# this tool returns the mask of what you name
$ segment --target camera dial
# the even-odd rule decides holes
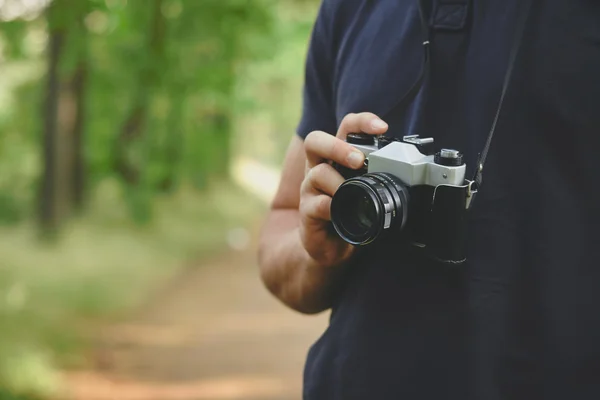
[[[350,144],[367,145],[374,145],[375,141],[373,135],[366,134],[364,133],[349,133],[346,138],[346,142]]]
[[[442,149],[437,153],[435,154],[434,161],[437,164],[445,166],[459,166],[463,165],[463,156],[458,150],[450,149]]]

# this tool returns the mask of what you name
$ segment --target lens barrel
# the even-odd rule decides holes
[[[396,177],[387,173],[370,173],[346,180],[338,189],[333,197],[331,207],[331,222],[338,235],[345,241],[354,245],[365,245],[372,242],[383,233],[392,229],[401,229],[405,226],[408,214],[408,205],[409,197],[408,188]]]

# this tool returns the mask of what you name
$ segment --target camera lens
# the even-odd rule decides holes
[[[385,231],[393,227],[401,229],[405,224],[408,211],[408,191],[406,187],[398,178],[386,173],[371,173],[346,180],[338,189],[332,199],[331,210],[332,225],[343,240],[354,245],[364,245],[372,242]]]
[[[340,222],[344,230],[355,236],[361,235],[363,232],[371,230],[376,224],[378,211],[377,204],[369,193],[365,191],[357,185],[350,185],[346,192],[347,201],[341,205],[343,208],[342,212],[345,216]]]

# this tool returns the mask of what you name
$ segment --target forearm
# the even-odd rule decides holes
[[[298,229],[299,216],[297,210],[273,210],[267,219],[261,238],[259,253],[259,259],[262,280],[269,291],[289,307],[303,313],[311,314],[320,312],[330,308],[343,270],[343,266],[329,267],[320,266],[311,258],[302,245]]]

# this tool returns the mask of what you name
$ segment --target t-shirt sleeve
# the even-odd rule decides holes
[[[333,91],[333,48],[331,44],[332,19],[328,8],[330,0],[323,0],[311,33],[305,65],[305,74],[303,91],[302,112],[300,121],[295,132],[303,139],[311,132],[315,130],[321,130],[332,134],[336,134],[337,128]]]

